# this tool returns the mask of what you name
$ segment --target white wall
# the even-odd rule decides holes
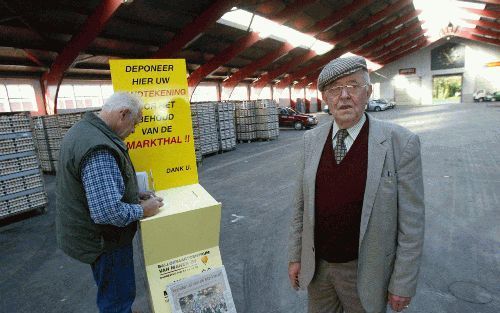
[[[372,83],[380,83],[380,98],[394,99],[394,85],[398,78],[399,69],[408,68],[416,68],[416,74],[412,75],[403,75],[409,79],[421,77],[421,85],[419,89],[411,91],[419,94],[421,99],[421,104],[427,105],[432,103],[432,77],[435,75],[441,75],[454,74],[463,75],[462,96],[462,102],[472,102],[472,93],[476,90],[485,86],[489,89],[499,88],[500,84],[500,67],[488,68],[484,65],[489,62],[500,61],[500,49],[496,46],[455,37],[450,40],[453,42],[460,43],[465,45],[465,64],[464,68],[460,68],[431,71],[431,50],[447,42],[444,38],[423,49],[413,53],[393,62],[370,74]]]

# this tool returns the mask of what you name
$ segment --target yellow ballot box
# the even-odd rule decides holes
[[[171,312],[166,291],[167,284],[221,266],[222,262],[219,249],[219,241],[221,206],[200,184],[194,184],[158,191],[157,195],[165,199],[165,204],[157,215],[139,221],[143,254],[153,311],[157,313],[167,313]]]

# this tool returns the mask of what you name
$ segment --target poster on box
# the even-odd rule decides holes
[[[198,179],[189,98],[187,84],[185,59],[134,59],[132,60],[110,60],[110,68],[114,91],[122,91],[134,93],[141,96],[145,104],[142,119],[134,131],[125,141],[136,170],[150,174],[151,185],[157,190],[161,190],[198,183]]]
[[[220,254],[219,246],[163,261],[159,263],[146,266],[146,270],[151,294],[151,299],[156,312],[166,313],[171,312],[168,298],[165,286],[171,283],[182,280],[197,274],[222,266],[222,262]]]
[[[165,287],[170,301],[170,305],[173,313],[236,313],[235,307],[224,266],[222,266],[190,277],[170,284]]]

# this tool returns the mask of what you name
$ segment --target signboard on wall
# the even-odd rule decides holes
[[[431,70],[437,70],[459,68],[463,68],[465,65],[465,46],[461,44],[450,42],[444,44],[431,50]]]
[[[399,69],[399,74],[402,75],[409,75],[416,74],[416,68],[405,68],[403,69]]]

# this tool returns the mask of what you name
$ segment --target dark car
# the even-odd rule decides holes
[[[389,109],[394,107],[395,106],[395,102],[386,100],[384,99],[370,99],[367,105],[366,111],[381,111]]]
[[[487,94],[485,98],[486,101],[500,101],[500,92],[498,91],[496,92],[494,92],[490,94]]]
[[[290,126],[297,130],[300,130],[304,128],[309,128],[319,124],[315,116],[299,113],[292,109],[287,107],[282,108],[278,108],[279,120],[279,127],[285,127]]]

